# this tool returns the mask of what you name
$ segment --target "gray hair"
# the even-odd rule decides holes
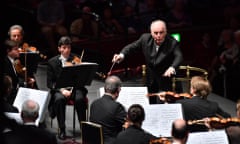
[[[38,117],[39,113],[39,104],[36,102],[32,100],[27,100],[22,104],[22,108],[21,113],[23,118],[27,118],[36,119]]]
[[[22,26],[20,25],[15,24],[17,25],[12,25],[9,29],[8,33],[10,36],[11,31],[15,29],[19,29],[20,30],[22,35],[24,34],[24,31]]]
[[[150,32],[154,24],[158,23],[162,24],[165,30],[167,31],[167,28],[166,23],[162,20],[158,20],[160,19],[152,21],[150,27]]]
[[[120,88],[122,83],[119,77],[115,76],[109,76],[105,81],[105,87],[104,85],[105,92],[111,93],[112,94],[118,91],[119,87]]]

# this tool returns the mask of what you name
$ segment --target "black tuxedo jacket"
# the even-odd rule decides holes
[[[18,74],[15,73],[13,66],[11,62],[8,57],[5,57],[4,65],[4,69],[3,71],[4,75],[7,75],[11,77],[12,79],[12,83],[13,89],[17,89],[17,85],[19,82],[19,78]]]
[[[102,125],[103,129],[104,144],[108,143],[109,144],[113,143],[113,142],[117,135],[122,129],[122,127],[125,121],[126,116],[126,112],[123,106],[119,103],[114,100],[111,96],[107,95],[103,95],[102,97],[96,100],[91,104],[90,109],[90,121],[97,123]]]
[[[55,134],[52,133],[44,129],[36,127],[37,126],[29,125],[21,125],[11,131],[8,132],[3,134],[4,138],[4,140],[3,140],[5,144],[57,144],[57,140]]]
[[[127,58],[130,54],[136,51],[142,51],[143,54],[145,58],[147,73],[146,85],[148,86],[150,92],[158,92],[164,90],[164,91],[171,90],[171,79],[162,76],[167,69],[171,66],[175,68],[176,71],[178,67],[181,63],[183,59],[181,51],[179,47],[179,43],[172,37],[168,35],[167,34],[164,41],[159,48],[157,52],[156,49],[156,45],[154,40],[151,35],[152,34],[146,33],[139,38],[139,39],[132,43],[124,47],[120,53],[124,54]]]
[[[150,140],[155,139],[157,139],[157,137],[156,137],[140,128],[139,128],[135,126],[131,126],[129,127],[125,130],[121,131],[118,135],[116,139],[115,144],[149,144]]]
[[[202,98],[198,96],[195,96],[190,99],[185,99],[177,100],[176,103],[180,103],[182,104],[183,112],[185,120],[199,120],[208,117],[216,117],[219,115],[226,118],[229,117],[231,117],[231,115],[223,111],[216,102],[213,102],[208,100],[202,99]],[[207,130],[205,126],[202,126],[196,125],[191,127],[190,126],[190,131],[203,131]]]

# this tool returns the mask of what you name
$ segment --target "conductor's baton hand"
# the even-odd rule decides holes
[[[115,63],[120,63],[123,59],[123,57],[119,54],[115,54],[113,57],[112,62]]]

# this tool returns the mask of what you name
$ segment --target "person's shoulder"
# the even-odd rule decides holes
[[[48,62],[51,63],[56,61],[59,57],[58,55],[56,56],[55,56],[49,59]]]
[[[150,33],[143,33],[142,35],[141,33],[141,38],[151,38],[152,37]]]

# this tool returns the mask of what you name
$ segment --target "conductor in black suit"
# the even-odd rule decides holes
[[[124,108],[120,103],[116,102],[117,97],[118,98],[121,88],[121,81],[118,77],[114,76],[109,76],[105,81],[105,87],[104,85],[105,93],[101,98],[100,98],[96,100],[91,104],[90,109],[90,121],[93,122],[100,124],[103,128],[103,132],[104,144],[113,144],[117,135],[122,129],[122,127],[125,121],[126,116],[126,112]]]
[[[175,74],[178,67],[181,63],[183,58],[182,59],[182,54],[179,45],[178,41],[169,35],[167,34],[167,30],[165,22],[161,20],[156,20],[151,23],[150,29],[151,33],[147,33],[143,34],[139,39],[132,43],[127,45],[121,50],[120,54],[115,54],[112,61],[117,63],[121,62],[124,58],[128,56],[133,52],[138,51],[142,51],[145,58],[146,66],[146,85],[148,88],[148,92],[155,93],[161,91],[166,91],[171,90],[171,76]],[[155,103],[154,101],[151,103]]]
[[[51,94],[52,96],[49,107],[50,113],[50,115],[53,119],[53,117],[57,116],[58,125],[60,129],[60,131],[58,135],[60,139],[64,139],[66,138],[65,127],[65,119],[66,105],[68,100],[70,99],[74,99],[75,103],[74,102],[75,106],[78,116],[78,120],[81,121],[85,121],[86,119],[86,110],[87,106],[86,97],[87,92],[88,92],[86,88],[81,86],[75,88],[76,90],[74,96],[71,89],[63,88],[55,88],[56,82],[60,75],[63,67],[67,62],[72,62],[74,58],[75,55],[71,53],[71,40],[68,36],[65,36],[61,37],[58,43],[58,50],[60,54],[52,58],[48,61],[47,72],[47,85],[51,90]]]

